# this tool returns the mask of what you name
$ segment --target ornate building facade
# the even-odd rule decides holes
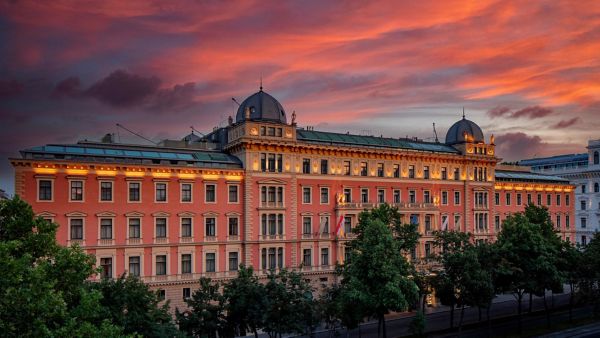
[[[587,147],[588,153],[562,155],[550,157],[529,159],[520,161],[520,164],[531,167],[531,170],[535,172],[558,176],[569,180],[572,184],[576,186],[575,193],[575,211],[576,239],[578,244],[586,245],[594,235],[594,234],[600,230],[600,140],[590,140]]]
[[[200,275],[223,280],[235,276],[239,264],[251,265],[263,276],[271,269],[287,268],[299,269],[318,286],[335,281],[334,267],[345,260],[345,243],[350,240],[360,212],[384,202],[399,207],[404,222],[418,223],[422,238],[410,258],[417,260],[433,250],[433,231],[449,229],[473,233],[475,240],[494,240],[503,220],[511,213],[522,211],[527,202],[548,206],[564,239],[573,238],[573,188],[567,180],[552,176],[525,172],[518,168],[498,166],[493,135],[487,143],[479,126],[463,117],[449,129],[444,143],[335,133],[297,127],[294,113],[289,123],[281,103],[261,89],[243,102],[227,127],[217,129],[203,137],[189,135],[180,141],[165,141],[157,146],[115,144],[108,138],[103,142],[80,142],[75,144],[38,146],[21,151],[21,158],[10,159],[15,171],[15,192],[30,203],[37,214],[60,224],[57,240],[64,245],[78,244],[96,257],[105,277],[114,277],[125,273],[134,274],[164,293],[178,307],[197,285]]]

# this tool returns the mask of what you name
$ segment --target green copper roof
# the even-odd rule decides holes
[[[412,150],[433,152],[454,153],[459,153],[456,149],[445,144],[414,141],[403,139],[388,138],[371,136],[365,136],[308,130],[297,129],[297,138],[299,141],[314,142],[327,144],[344,145],[350,146],[354,145],[376,147],[391,148],[408,149]]]
[[[544,181],[562,183],[568,183],[569,180],[556,176],[525,172],[509,171],[501,171],[497,170],[495,173],[496,180],[505,181]]]

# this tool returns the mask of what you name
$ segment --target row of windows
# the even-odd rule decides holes
[[[501,219],[500,215],[495,215],[494,218],[494,224],[496,232],[501,230]],[[560,214],[557,214],[555,220],[555,228],[560,229],[562,225],[562,219]],[[570,229],[570,215],[564,215],[565,217],[565,227],[566,229]]]
[[[431,191],[425,189],[422,193],[422,203],[434,203],[434,200]],[[360,188],[360,203],[369,203],[370,201],[368,188]],[[352,188],[345,188],[343,192],[343,201],[347,203],[352,203]],[[377,203],[383,203],[387,202],[385,189],[377,189]],[[401,189],[394,189],[392,192],[392,199],[391,203],[401,203]],[[417,203],[417,190],[408,190],[408,203]],[[310,188],[303,188],[303,203],[312,203],[310,198],[311,194]],[[441,191],[441,205],[449,205],[449,191]],[[461,205],[461,195],[460,191],[454,191],[454,205]],[[321,190],[321,203],[323,204],[324,197],[328,195]]]
[[[155,264],[154,274],[157,276],[168,275],[168,258],[166,254],[164,255],[154,255]],[[192,254],[181,254],[180,259],[179,274],[190,274],[194,273],[193,265]],[[141,276],[142,266],[141,256],[128,256],[128,273],[133,276]],[[100,257],[101,275],[102,278],[113,278],[113,257]],[[217,255],[213,252],[208,252],[204,254],[204,267],[205,272],[217,272]],[[239,252],[228,252],[228,271],[237,271],[239,266]]]
[[[596,181],[593,185],[593,192],[596,193],[600,192],[600,184],[597,182]],[[587,193],[587,184],[582,184],[580,188],[581,189],[581,193],[583,194]]]
[[[282,172],[283,168],[283,158],[281,154],[269,153],[260,153],[261,166],[260,167],[262,172]],[[315,164],[311,158],[303,158],[302,163],[301,172],[304,174],[319,173],[324,175],[334,173],[329,164],[329,160],[323,158]],[[385,177],[386,168],[384,163],[377,163],[376,168],[370,174],[368,162],[359,162],[357,174],[360,176],[370,176]],[[445,180],[451,179],[456,180],[460,180],[460,169],[456,167],[449,177],[448,167],[442,167],[440,171],[440,179]],[[483,167],[476,167],[473,171],[475,180],[482,181],[487,181],[487,168]],[[341,174],[349,176],[353,174],[352,169],[351,161],[343,161]],[[401,169],[400,164],[393,164],[390,173],[393,178],[401,178]],[[426,179],[431,179],[431,173],[430,166],[423,166],[421,178]],[[409,165],[407,169],[408,173],[408,178],[417,178],[415,165]]]
[[[71,218],[69,222],[70,230],[70,240],[84,240],[84,218]],[[138,239],[142,238],[141,218],[132,217],[127,219],[128,225],[127,238],[132,239]],[[99,218],[100,230],[100,239],[114,239],[113,218]],[[167,238],[168,231],[167,222],[167,218],[157,216],[154,220],[154,239]],[[183,216],[180,220],[180,229],[179,236],[182,238],[191,238],[193,234],[192,218]],[[204,220],[205,225],[204,234],[207,237],[215,237],[217,233],[216,217],[206,217]],[[228,236],[239,236],[239,217],[228,217]]]
[[[504,195],[504,205],[510,206],[512,202],[512,198],[513,194],[507,191]],[[522,197],[522,193],[515,193],[516,201],[515,205],[523,205]],[[552,204],[552,194],[546,194],[545,205],[550,207]],[[501,205],[501,195],[498,191],[495,194],[495,205]],[[556,194],[555,200],[556,206],[560,206],[562,202],[560,194]],[[531,193],[527,193],[526,196],[527,200],[527,204],[533,203],[533,196]],[[537,205],[542,205],[543,199],[543,194],[537,194]],[[566,194],[565,197],[565,205],[568,206],[570,205],[570,195]]]
[[[53,180],[45,179],[38,180],[38,201],[53,201]],[[110,181],[99,181],[99,201],[104,202],[114,202],[114,182]],[[84,201],[84,181],[80,180],[70,180],[69,201],[75,202]],[[128,202],[141,202],[142,182],[128,182],[127,199]],[[168,202],[168,182],[155,182],[154,185],[155,192],[154,197],[154,202]],[[180,202],[185,203],[191,203],[193,196],[193,183],[180,183]],[[204,184],[204,203],[216,203],[217,199],[217,191],[216,184]],[[228,184],[228,203],[239,203],[239,185],[235,184]]]

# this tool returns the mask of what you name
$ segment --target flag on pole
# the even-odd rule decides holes
[[[339,237],[343,237],[344,235],[344,229],[343,225],[344,217],[345,216],[341,215],[340,216],[338,223],[336,227],[336,235]]]

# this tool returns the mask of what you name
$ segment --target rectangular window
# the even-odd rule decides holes
[[[207,184],[205,187],[205,202],[208,203],[212,203],[216,202],[216,186],[213,184]]]
[[[352,198],[351,189],[349,188],[345,188],[344,191],[344,198],[346,203],[350,203],[352,202]]]
[[[584,194],[586,193],[586,184],[582,184],[581,187],[581,193]]]
[[[344,231],[347,235],[348,234],[352,232],[352,217],[350,216],[344,216]]]
[[[496,206],[500,205],[500,195],[497,191],[495,194],[495,204]]]
[[[344,175],[351,175],[351,162],[349,161],[344,161],[343,168],[344,166]]]
[[[322,159],[320,163],[320,170],[321,174],[328,174],[328,160],[324,159]]]
[[[205,219],[205,236],[209,237],[213,237],[216,236],[216,219],[212,217],[210,217]]]
[[[102,269],[101,273],[101,277],[104,278],[112,278],[112,258],[101,258],[100,261],[101,269]]]
[[[547,202],[547,206],[551,206],[552,199],[550,194],[547,194],[546,196]]]
[[[206,272],[215,272],[216,270],[216,254],[214,253],[206,253]]]
[[[129,201],[132,202],[139,202],[140,200],[140,183],[136,182],[129,182]]]
[[[382,163],[378,163],[377,166],[377,176],[380,177],[384,177],[384,164]]]
[[[185,184],[181,184],[181,202],[191,202],[192,200],[192,185],[188,183],[183,183]]]
[[[191,288],[183,288],[182,290],[182,294],[183,300],[186,300],[191,298]]]
[[[303,218],[303,234],[306,235],[310,235],[312,232],[312,221],[311,217],[307,216],[306,216],[304,217]]]
[[[527,204],[531,204],[532,202],[532,195],[528,193],[527,196]]]
[[[303,187],[303,203],[306,204],[310,204],[311,202],[311,188],[309,187]]]
[[[156,238],[166,238],[167,236],[167,219],[165,218],[156,218],[155,221]]]
[[[587,238],[586,236],[582,236],[582,238],[581,242],[583,246],[587,245]]]
[[[304,158],[302,164],[302,172],[305,174],[310,174],[310,159]]]
[[[360,175],[363,176],[368,176],[368,166],[367,162],[361,162],[360,165]]]
[[[320,203],[323,204],[329,204],[329,188],[325,187],[321,187],[320,192]]]
[[[377,197],[378,201],[378,203],[385,203],[385,190],[381,189],[379,189],[377,193],[378,193]]]
[[[70,234],[71,240],[83,240],[83,219],[71,219],[70,222],[71,229]]]
[[[141,236],[141,222],[140,218],[129,218],[128,222],[129,232],[129,238],[140,238]]]
[[[522,197],[521,193],[517,193],[516,196],[516,204],[520,206],[521,204],[522,206]]]
[[[425,215],[425,220],[424,218],[425,226],[425,230],[426,232],[430,232],[432,230],[431,225],[431,216],[429,215]]]
[[[448,192],[446,191],[442,191],[441,196],[441,201],[442,205],[448,205]]]
[[[157,290],[157,299],[160,301],[164,301],[166,297],[166,293],[164,289],[161,289]]]
[[[238,203],[238,185],[229,185],[228,188],[228,202],[231,203]]]
[[[328,266],[329,264],[329,248],[321,248],[321,265],[324,266]]]
[[[424,166],[423,173],[424,179],[429,179],[430,177],[430,171],[429,166]]]
[[[192,222],[191,218],[185,217],[187,218],[181,218],[181,237],[192,237]]]
[[[192,272],[192,261],[191,254],[182,254],[181,257],[181,273],[184,274],[188,274]]]
[[[156,275],[166,275],[167,266],[167,262],[166,255],[157,255],[156,258]]]
[[[395,178],[399,178],[400,176],[400,165],[398,164],[394,164],[393,169],[393,177]]]
[[[409,203],[413,204],[416,203],[416,192],[413,190],[409,190]]]
[[[511,194],[507,192],[505,196],[506,201],[506,205],[509,206],[511,205]]]
[[[556,205],[559,206],[561,205],[561,196],[562,195],[558,194],[556,196]]]
[[[570,195],[566,194],[568,195],[565,195],[565,205],[568,206],[570,205]]]
[[[103,239],[112,239],[112,219],[101,219],[100,221],[101,225],[101,229],[100,238]]]
[[[393,192],[393,203],[395,203],[397,204],[401,202],[401,194],[400,190],[396,189]]]
[[[83,181],[71,181],[71,193],[70,195],[71,201],[83,201]]]
[[[580,203],[580,209],[582,210],[586,210],[586,202],[585,200],[581,200]]]
[[[455,231],[460,231],[461,225],[461,216],[459,215],[455,215],[454,217],[454,221]]]
[[[460,192],[459,191],[455,191],[454,194],[454,205],[460,205],[461,200],[460,196]]]
[[[556,225],[558,229],[560,229],[561,223],[561,217],[560,215],[556,215]]]
[[[585,217],[581,217],[580,220],[581,224],[581,228],[586,228],[587,226],[587,219]]]
[[[100,183],[101,187],[101,201],[112,201],[112,182],[102,182]]]
[[[363,203],[367,203],[369,202],[368,189],[364,188],[366,189],[361,189],[361,202]]]
[[[409,178],[415,178],[415,166],[413,165],[409,165]]]
[[[565,217],[565,225],[566,229],[569,229],[570,227],[570,217],[571,216],[567,215]]]
[[[501,230],[500,229],[500,217],[499,215],[495,215],[494,222],[496,232],[497,231]]]
[[[140,275],[140,257],[138,256],[130,256],[129,259],[129,274],[133,276],[139,277]]]
[[[447,169],[446,167],[442,167],[441,172],[441,179],[443,180],[447,180]]]
[[[156,202],[166,202],[167,200],[167,184],[165,183],[156,183],[155,190],[155,198]]]
[[[50,180],[40,180],[39,183],[39,188],[38,199],[41,201],[51,201],[52,199],[52,181]]]
[[[238,257],[238,252],[229,252],[229,271],[237,271],[238,269],[239,264]]]
[[[228,230],[229,236],[238,236],[239,234],[239,219],[236,217],[230,217],[228,221],[229,224],[228,225],[229,229]]]
[[[442,215],[441,218],[441,230],[445,231],[450,230],[448,228],[449,219],[448,215]]]
[[[320,219],[320,232],[324,234],[329,233],[329,216],[321,216]]]
[[[306,266],[311,266],[312,264],[312,250],[310,249],[303,249],[303,265]]]
[[[459,168],[455,168],[453,174],[454,181],[455,180],[460,180],[460,170]]]
[[[430,191],[424,191],[423,194],[423,202],[426,203],[431,203],[431,198]]]
[[[542,196],[543,195],[539,194],[537,196],[537,204],[538,206],[542,205]]]

